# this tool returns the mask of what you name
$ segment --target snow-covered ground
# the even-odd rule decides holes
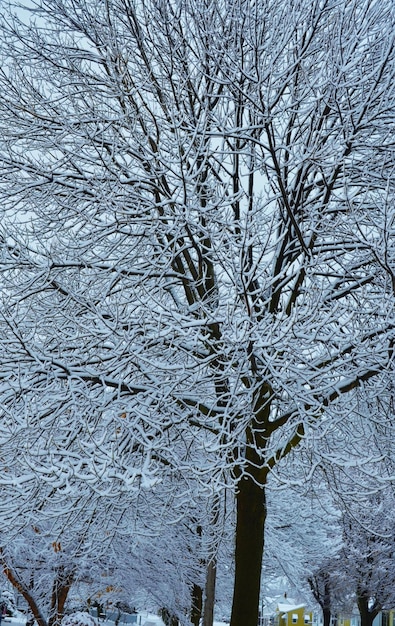
[[[137,626],[165,626],[164,623],[159,616],[149,613],[145,612],[137,613]],[[110,621],[100,622],[100,626],[114,626],[114,623]],[[229,624],[224,622],[214,621],[214,626],[229,626]]]
[[[163,621],[157,615],[146,613],[138,613],[137,626],[165,626]],[[224,622],[214,621],[213,626],[229,626],[229,624]],[[113,623],[109,622],[106,622],[105,626],[113,626]]]
[[[137,626],[165,626],[164,623],[159,616],[146,612],[141,612],[137,614]],[[15,617],[8,617],[2,619],[1,626],[25,626],[26,620],[21,612]],[[114,622],[110,621],[100,620],[99,623],[100,626],[114,626]],[[229,626],[228,623],[216,621],[214,621],[214,626]]]
[[[16,611],[16,616],[12,617],[3,617],[1,621],[1,626],[25,626],[26,622],[26,618],[22,612],[18,611]]]

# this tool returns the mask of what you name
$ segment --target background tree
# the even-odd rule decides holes
[[[296,589],[298,598],[302,597],[307,579],[314,598],[321,607],[326,624],[338,615],[349,615],[358,605],[364,622],[370,623],[380,611],[393,605],[392,589],[394,576],[392,535],[393,517],[393,459],[389,447],[393,434],[393,420],[392,383],[383,379],[381,389],[368,384],[349,396],[349,418],[347,422],[333,414],[326,424],[325,437],[318,430],[314,442],[306,440],[296,453],[287,456],[272,473],[268,486],[269,512],[266,533],[268,545],[264,563],[267,572],[284,572],[288,581],[282,588],[288,591]]]
[[[312,593],[315,600],[322,610],[323,620],[324,626],[330,626],[332,621],[333,607],[333,593],[329,571],[325,568],[322,568],[308,578],[308,582],[311,588]]]
[[[373,621],[380,611],[390,608],[395,600],[393,591],[395,578],[395,572],[393,566],[394,547],[393,526],[393,516],[392,511],[387,515],[383,508],[387,506],[384,502],[378,503],[374,496],[363,504],[363,510],[358,512],[357,517],[353,518],[349,513],[344,516],[343,525],[344,540],[345,544],[341,555],[345,578],[349,586],[354,592],[361,619],[361,626],[372,626]]]
[[[1,361],[2,450],[8,450],[18,435],[34,472],[66,484],[70,472],[105,493],[156,485],[167,459],[174,471],[193,473],[204,494],[232,486],[236,497],[235,576],[231,626],[256,626],[266,512],[265,490],[270,470],[304,439],[314,434],[320,417],[348,416],[347,393],[392,367],[394,330],[393,171],[394,95],[394,7],[392,1],[325,0],[286,2],[270,0],[173,1],[143,0],[39,0],[17,15],[4,4],[1,20],[0,187],[2,214]],[[37,448],[37,431],[47,433],[45,447]]]
[[[67,476],[67,484],[56,485],[55,473],[41,478],[31,471],[30,459],[10,448],[4,456],[5,466],[0,472],[3,497],[0,503],[2,526],[0,531],[1,563],[8,579],[24,597],[40,626],[55,626],[60,623],[65,609],[79,597],[79,603],[87,604],[88,598],[101,604],[116,604],[118,600],[126,599],[138,606],[140,597],[147,597],[155,608],[164,607],[184,621],[190,615],[195,587],[203,589],[207,556],[212,550],[204,536],[209,534],[211,519],[205,510],[206,500],[199,501],[198,489],[195,490],[195,504],[188,499],[192,489],[188,482],[166,477],[164,471],[159,487],[141,488],[113,496],[92,490],[85,480],[79,481],[76,476]],[[45,448],[45,434],[40,432],[37,436]],[[220,536],[219,532],[214,540],[217,546]]]
[[[49,496],[49,507],[53,507],[51,514],[42,510],[37,514],[33,509],[30,515],[24,515],[23,509],[13,527],[7,531],[3,528],[0,535],[1,543],[0,561],[5,575],[17,592],[23,596],[39,626],[58,626],[61,622],[70,591],[74,584],[88,575],[97,579],[101,576],[103,553],[109,553],[108,546],[109,540],[100,536],[95,527],[95,512],[89,508],[87,512],[81,509],[82,499],[75,503],[78,522],[70,511],[61,515],[57,513],[55,500]]]
[[[273,579],[283,577],[284,581],[278,590],[277,595],[287,593],[288,597],[294,597],[297,602],[304,602],[308,607],[313,603],[321,607],[325,624],[330,625],[331,616],[336,614],[339,608],[339,587],[338,583],[340,563],[339,553],[342,547],[341,512],[338,507],[338,503],[317,466],[317,460],[302,444],[299,450],[287,456],[271,474],[268,484],[268,514],[266,530],[267,546],[263,563],[265,575]],[[264,589],[265,595],[272,595],[269,590]],[[316,441],[315,448],[319,447]]]
[[[358,606],[363,624],[370,624],[381,610],[392,606],[394,599],[392,592],[395,571],[393,567],[393,482],[394,468],[393,459],[388,447],[393,435],[393,416],[392,381],[383,379],[380,388],[368,383],[350,397],[350,419],[346,422],[340,420],[332,429],[314,450],[313,455],[317,469],[315,473],[326,483],[326,488],[338,511],[338,535],[341,542],[334,557],[326,561],[324,569],[318,580],[313,580],[315,590],[325,597],[325,588],[328,583],[331,593],[333,606],[341,612],[350,612],[353,604]],[[336,457],[331,453],[335,446],[337,453]]]

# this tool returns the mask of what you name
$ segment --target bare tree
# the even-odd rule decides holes
[[[20,437],[30,458],[30,471],[64,480],[69,470],[100,490],[117,492],[155,484],[167,462],[174,472],[192,473],[204,494],[233,486],[236,499],[235,576],[231,626],[256,626],[266,514],[265,489],[269,472],[317,426],[330,405],[347,420],[347,394],[364,382],[379,378],[392,365],[394,330],[393,172],[394,156],[394,10],[393,1],[349,0],[202,0],[38,0],[15,12],[4,10],[1,20],[0,187],[2,213],[1,398],[3,429],[0,443],[5,451]],[[45,448],[36,447],[36,431],[48,433]]]

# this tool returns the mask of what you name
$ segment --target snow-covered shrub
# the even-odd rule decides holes
[[[64,617],[62,621],[62,626],[98,626],[98,621],[88,613],[84,612],[76,612],[71,614]]]

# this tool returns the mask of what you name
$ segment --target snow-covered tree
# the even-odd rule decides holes
[[[393,387],[391,378],[378,387],[370,383],[355,392],[349,399],[349,421],[339,420],[311,452],[313,464],[316,468],[316,479],[324,480],[330,499],[334,501],[338,512],[338,531],[339,543],[335,554],[321,563],[317,562],[317,571],[311,579],[313,593],[320,596],[327,607],[344,613],[347,606],[349,611],[357,605],[361,615],[361,623],[370,626],[380,611],[393,605],[395,598],[393,591],[395,572],[393,565],[394,543],[393,527],[394,523],[394,463],[391,444],[394,434]],[[330,451],[336,448],[336,458]]]
[[[120,510],[111,502],[95,499],[83,490],[75,491],[72,497],[63,490],[57,490],[52,487],[35,494],[35,500],[26,498],[26,492],[18,498],[13,494],[19,505],[8,506],[8,520],[6,514],[7,508],[4,503],[1,508],[2,526],[0,533],[0,564],[8,580],[24,598],[38,626],[60,626],[70,591],[75,584],[89,581],[91,591],[121,579],[121,573],[113,573],[111,579],[103,578],[108,572],[116,570],[118,553],[127,552],[130,541],[129,527],[126,537],[121,528],[131,524],[125,520],[125,510]],[[2,494],[6,500],[11,491]]]
[[[264,584],[262,590],[262,594],[268,607],[273,605],[272,596],[280,597],[286,592],[288,597],[293,597],[309,606],[313,603],[321,607],[325,626],[329,626],[331,622],[331,614],[335,615],[339,608],[337,580],[332,574],[334,570],[338,576],[340,551],[343,546],[342,539],[341,514],[337,501],[323,477],[316,456],[312,454],[310,447],[316,452],[319,442],[309,442],[309,446],[303,445],[284,459],[271,474],[267,487],[268,515],[266,525],[266,546],[263,564]],[[273,595],[273,582],[277,580],[277,591]]]
[[[265,489],[270,471],[294,448],[334,415],[348,420],[347,394],[366,381],[378,379],[392,366],[394,335],[394,130],[395,120],[394,5],[392,0],[202,0],[31,0],[15,11],[2,1],[0,52],[1,331],[1,451],[9,457],[9,472],[1,469],[0,484],[20,487],[33,475],[67,489],[72,475],[101,492],[117,494],[157,484],[163,472],[193,475],[200,497],[211,497],[231,485],[236,496],[235,575],[231,626],[256,626],[266,512]],[[15,477],[11,452],[26,455],[28,469]]]
[[[393,565],[395,549],[393,502],[393,494],[389,499],[380,494],[361,502],[359,507],[354,506],[352,512],[344,513],[343,526],[344,547],[341,554],[342,562],[342,570],[346,588],[352,590],[361,618],[361,626],[372,626],[373,621],[380,611],[392,607],[395,600],[394,588],[395,582],[395,570]]]
[[[332,563],[332,579],[342,586],[343,592],[353,599],[359,610],[362,626],[371,626],[374,619],[380,611],[393,605],[395,598],[393,591],[395,580],[395,569],[393,565],[395,538],[393,530],[394,526],[394,464],[392,456],[388,455],[389,436],[393,433],[393,416],[387,414],[392,402],[388,403],[389,395],[383,391],[379,403],[368,401],[358,401],[360,413],[358,417],[354,414],[354,432],[348,439],[345,448],[348,448],[348,461],[341,463],[339,458],[335,466],[327,466],[326,472],[330,480],[331,488],[337,499],[339,508],[342,512],[342,546],[336,563]]]
[[[60,622],[69,597],[79,597],[79,605],[88,600],[114,604],[121,600],[132,600],[136,593],[145,594],[159,607],[164,607],[185,620],[196,602],[196,594],[203,595],[206,562],[220,541],[221,534],[218,529],[224,514],[218,509],[218,522],[215,528],[210,527],[212,518],[205,509],[210,506],[195,491],[194,502],[189,498],[194,490],[191,481],[166,477],[163,470],[160,484],[113,494],[96,493],[85,481],[69,474],[66,484],[57,484],[56,470],[42,477],[30,471],[32,458],[25,454],[16,454],[11,447],[4,451],[3,496],[0,502],[1,527],[0,532],[1,563],[9,580],[24,597],[40,626],[51,626]],[[47,445],[45,433],[37,431],[37,450]],[[196,619],[201,616],[201,606],[196,606]]]

